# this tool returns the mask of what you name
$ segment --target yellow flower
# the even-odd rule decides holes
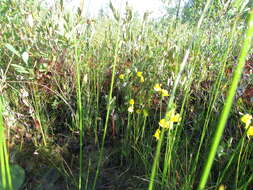
[[[134,108],[135,107],[131,106],[129,107],[128,108],[128,112],[133,113],[134,112]]]
[[[221,184],[218,189],[219,190],[225,190],[225,186],[222,184]]]
[[[154,89],[156,92],[160,92],[162,89],[161,88],[161,84],[157,84],[159,83],[155,84]]]
[[[153,136],[157,139],[155,140],[159,140],[160,138],[160,132],[161,134],[160,128],[159,130],[158,128]]]
[[[159,126],[163,127],[161,128],[166,128],[166,129],[170,128],[171,130],[172,126],[171,124],[174,124],[171,122],[165,120],[167,119],[161,119],[159,122]]]
[[[162,96],[165,96],[163,97],[168,96],[169,96],[168,91],[164,89],[161,89]]]
[[[246,114],[242,116],[241,119],[242,122],[245,123],[245,127],[248,127],[250,124],[252,119],[252,115],[248,114]]]
[[[135,101],[134,103],[134,99],[130,99],[129,102],[130,105],[134,105]]]
[[[246,131],[247,129],[247,135],[248,137],[252,137],[253,135],[253,126],[252,125],[245,128]]]
[[[174,113],[176,112],[175,108],[173,109],[166,113],[166,114],[165,118],[171,122],[173,123],[180,122],[181,121],[181,117],[179,113]]]
[[[142,84],[145,80],[143,76],[140,77],[140,81]]]
[[[170,116],[170,121],[173,122],[180,122],[181,120],[181,118],[180,114],[176,113],[178,114],[176,114],[171,117]]]
[[[166,112],[166,118],[170,120],[170,118],[174,117],[175,113],[175,108],[171,109],[170,111]]]
[[[143,114],[146,118],[148,116],[148,112],[145,108],[143,111]]]
[[[125,74],[120,74],[119,77],[119,79],[123,80],[125,76],[123,75]]]
[[[138,77],[142,77],[142,72],[137,72],[137,75]]]

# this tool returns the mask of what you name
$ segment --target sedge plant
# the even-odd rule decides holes
[[[7,190],[13,190],[11,175],[10,171],[9,158],[6,144],[6,140],[4,123],[3,119],[4,103],[3,95],[1,95],[0,98],[0,157],[1,173],[2,187]]]
[[[160,138],[158,141],[156,149],[155,157],[153,162],[152,171],[150,177],[150,181],[148,189],[151,190],[153,189],[154,185],[155,178],[157,171],[158,166],[159,168],[160,153],[164,136],[166,130],[162,129]],[[178,84],[181,77],[181,75],[184,69],[187,62],[188,57],[189,57],[191,45],[190,48],[188,48],[185,54],[184,59],[181,65],[180,66],[180,70],[177,77],[174,85],[173,88],[170,99],[169,100],[167,108],[168,111],[172,109],[173,107],[174,99],[177,87]],[[211,0],[209,0],[206,4],[206,5],[201,16],[197,25],[197,29],[196,34],[198,34],[200,28],[203,21],[205,15],[208,9],[211,2]],[[165,165],[163,176],[163,180],[168,174],[167,169],[168,165]],[[193,36],[192,41],[193,42],[195,38],[195,36]]]
[[[234,73],[232,83],[229,89],[228,95],[225,102],[223,111],[222,111],[220,119],[215,133],[213,139],[211,147],[201,176],[200,182],[197,189],[199,190],[203,190],[205,187],[215,156],[218,146],[220,141],[227,121],[233,102],[233,101],[239,81],[241,76],[246,59],[248,53],[250,48],[253,35],[253,11],[251,11],[248,23],[248,27],[244,41],[241,52],[238,62],[238,64]]]

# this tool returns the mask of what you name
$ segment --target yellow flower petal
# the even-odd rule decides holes
[[[252,119],[252,115],[248,114],[246,114],[242,116],[241,119],[242,122],[245,123],[245,124],[247,128],[250,124]]]
[[[145,80],[143,76],[140,77],[140,81],[142,84]]]
[[[134,105],[135,101],[134,103],[134,99],[130,99],[129,102],[130,105]]]
[[[180,122],[181,120],[180,114],[177,113],[177,114],[170,118],[170,121],[173,122]]]
[[[138,77],[142,77],[142,72],[137,72],[137,75]]]
[[[165,120],[167,119],[161,119],[159,123],[159,126],[163,127],[161,128],[166,128],[166,129],[170,128],[171,129],[172,128],[172,124],[174,124],[168,121]]]
[[[250,126],[246,128],[247,132],[247,136],[250,137],[252,137],[253,135],[253,126]]]
[[[120,74],[119,77],[119,79],[123,80],[125,76],[123,75],[125,74]]]
[[[168,96],[169,96],[169,94],[167,90],[163,89],[161,89],[162,96],[165,96],[163,97]]]
[[[162,89],[161,88],[161,84],[157,84],[159,83],[155,84],[154,89],[156,92],[160,92]]]
[[[166,118],[170,120],[170,118],[174,117],[175,113],[175,108],[172,109],[166,113]]]
[[[221,184],[218,189],[219,190],[225,190],[225,186],[222,184]]]
[[[159,140],[160,138],[160,132],[161,134],[160,128],[159,130],[158,128],[153,136],[157,139],[155,140]]]

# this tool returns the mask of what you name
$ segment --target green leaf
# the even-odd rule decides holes
[[[9,50],[16,55],[20,57],[20,53],[10,44],[7,43],[6,45],[5,43],[5,47]]]
[[[10,165],[10,170],[12,182],[13,190],[19,190],[25,179],[25,172],[23,168],[18,165]],[[2,182],[2,177],[0,177],[0,189],[4,189]]]
[[[11,64],[11,66],[13,66],[17,72],[25,74],[29,74],[29,71],[26,70],[26,68],[20,65],[15,64]]]

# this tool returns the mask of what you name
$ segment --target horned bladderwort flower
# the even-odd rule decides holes
[[[246,114],[242,116],[241,119],[241,120],[245,125],[244,127],[246,131],[248,137],[252,137],[253,135],[253,125],[251,125],[252,115],[248,114]]]
[[[169,95],[168,91],[162,88],[161,89],[161,84],[158,83],[154,85],[154,90],[162,95],[162,97],[169,96]]]
[[[162,90],[161,85],[162,84],[158,84],[158,83],[154,85],[154,89],[156,92],[160,92]]]
[[[130,105],[134,105],[135,102],[134,99],[130,99],[129,102]]]
[[[253,126],[251,126],[253,125],[249,126],[246,128],[245,128],[247,131],[247,135],[248,137],[252,137],[253,135]]]
[[[164,118],[159,121],[159,125],[160,127],[168,129],[168,128],[172,129],[173,126],[170,125],[173,124]]]
[[[175,109],[174,109],[170,110],[170,111],[166,113],[166,118],[169,118],[169,121],[172,122],[180,122],[181,121],[181,117],[179,113],[178,112],[177,114]]]
[[[134,103],[135,103],[134,99],[130,99],[128,103],[131,105],[128,107],[128,112],[133,113],[134,111]]]
[[[161,119],[159,122],[159,126],[162,128],[167,129],[171,129],[169,130],[173,129],[174,122],[175,123],[177,123],[181,121],[181,117],[179,113],[178,112],[177,114],[175,109],[174,109],[170,110],[170,111],[166,113],[165,118]],[[156,132],[153,136],[157,139],[157,135]]]
[[[142,72],[137,72],[137,76],[140,77],[142,76]]]
[[[160,132],[161,134],[160,128],[159,130],[158,128],[153,136],[157,139],[155,140],[159,140],[160,138]]]
[[[225,185],[221,184],[218,189],[219,190],[225,190]]]
[[[141,78],[140,79],[140,81],[142,84],[145,80],[142,74],[142,72],[138,72],[136,73],[137,77]]]
[[[161,93],[163,97],[168,96],[169,96],[169,94],[167,90],[163,89],[162,88]]]
[[[120,74],[119,77],[119,79],[123,80],[125,77],[125,75],[124,74]]]
[[[145,80],[143,76],[140,77],[140,81],[142,84]]]
[[[247,128],[250,124],[252,119],[252,115],[248,114],[246,114],[242,116],[241,119],[242,122],[246,124],[245,125]]]
[[[181,121],[181,117],[180,114],[176,113],[175,114],[175,109],[174,109],[170,111],[166,113],[166,114],[165,118],[161,119],[159,122],[159,126],[163,128],[169,129],[173,129],[173,124]]]

